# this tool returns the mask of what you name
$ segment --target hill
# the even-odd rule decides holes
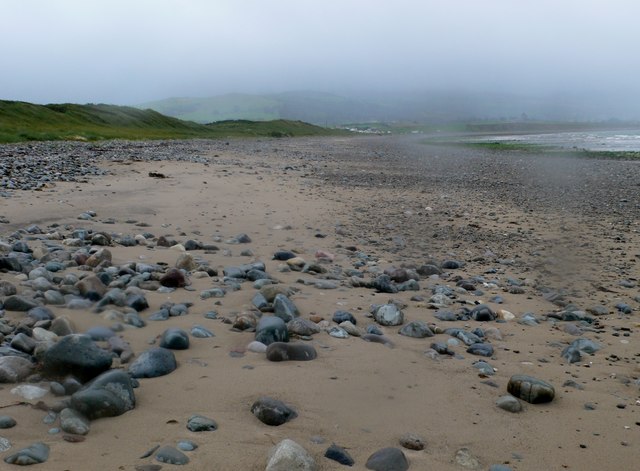
[[[232,94],[203,98],[171,98],[143,104],[139,107],[153,109],[167,115],[203,123],[231,119],[284,119],[299,120],[323,126],[356,123],[404,122],[433,123],[470,122],[482,120],[518,120],[525,118],[542,121],[604,121],[614,118],[625,120],[640,119],[640,114],[634,100],[614,94],[586,95],[558,94],[524,96],[498,92],[433,91],[377,92],[362,92],[345,95],[307,91],[290,92],[264,95]]]
[[[333,134],[335,131],[296,121],[280,120],[262,122],[244,121],[227,121],[206,125],[166,116],[153,110],[103,104],[59,104],[39,105],[23,102],[0,100],[0,142],[15,142],[33,140],[92,140],[120,138],[125,139],[173,139],[196,138],[253,137],[275,137],[321,135]]]

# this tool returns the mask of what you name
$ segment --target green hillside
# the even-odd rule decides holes
[[[259,122],[246,121],[222,122],[205,125],[166,116],[156,111],[120,106],[100,104],[79,105],[75,104],[60,104],[38,105],[22,102],[0,100],[0,142],[16,142],[34,140],[74,140],[127,139],[175,139],[194,138],[255,137],[275,137],[321,135],[335,134],[335,131],[300,122],[283,120]]]

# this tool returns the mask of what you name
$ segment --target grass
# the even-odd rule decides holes
[[[285,137],[331,135],[340,132],[301,122],[283,120],[267,121],[223,121],[206,125],[169,117],[152,110],[141,110],[136,108],[102,104],[59,104],[39,105],[23,102],[0,100],[0,143],[52,140],[75,140],[92,141],[108,139],[124,139],[133,140],[243,137]]]

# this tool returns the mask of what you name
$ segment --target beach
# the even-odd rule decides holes
[[[57,416],[70,395],[49,393],[31,401],[11,392],[17,385],[32,384],[47,390],[63,377],[50,375],[32,352],[34,370],[20,382],[0,384],[0,415],[12,416],[17,424],[0,432],[11,444],[2,459],[38,441],[49,446],[49,457],[35,468],[54,470],[114,469],[129,470],[175,469],[176,465],[159,462],[151,449],[188,440],[196,444],[184,469],[265,470],[271,448],[289,438],[308,451],[320,471],[346,468],[323,455],[332,443],[345,449],[361,470],[373,452],[389,447],[401,449],[411,470],[503,469],[526,470],[632,469],[637,461],[640,430],[639,268],[640,258],[640,163],[501,153],[423,144],[415,137],[352,137],[208,141],[17,144],[0,148],[4,163],[12,162],[10,179],[30,170],[29,155],[59,161],[70,155],[94,169],[65,182],[56,177],[30,184],[32,189],[2,189],[0,200],[0,258],[21,260],[22,270],[0,269],[0,280],[16,287],[16,295],[48,307],[56,317],[66,317],[76,334],[106,326],[131,347],[132,357],[114,355],[111,368],[124,371],[170,327],[190,332],[198,325],[215,335],[206,339],[189,335],[189,348],[173,351],[178,368],[165,375],[137,380],[135,407],[117,416],[90,420],[90,431],[78,441],[64,439]],[[313,345],[318,357],[310,361],[272,361],[248,348],[257,332],[235,328],[239,316],[258,318],[274,314],[253,304],[257,290],[252,280],[226,276],[228,269],[258,262],[298,309],[300,318],[312,319],[319,332],[290,338],[290,343]],[[71,273],[80,279],[117,266],[133,271],[142,263],[159,267],[140,291],[149,306],[136,312],[145,325],[139,328],[124,321],[132,306],[68,308],[70,299],[84,297],[69,288],[63,304],[47,304],[29,271],[59,256],[65,267],[51,275],[49,290],[61,291],[60,279]],[[520,398],[521,412],[511,412],[495,405],[514,375],[528,375],[554,386],[554,399],[537,405]],[[264,396],[280,400],[294,409],[298,416],[279,426],[265,425],[251,411],[252,403]],[[158,289],[158,279],[186,253],[194,260],[184,271],[188,285],[169,290]],[[19,329],[27,313],[5,308],[1,322],[7,326],[3,345],[7,347],[19,332],[33,338],[34,323]],[[329,335],[336,310],[352,313],[357,332],[344,338]],[[402,323],[388,326],[376,320],[376,305],[396,305],[403,313]],[[83,269],[75,254],[107,249],[110,262]],[[216,430],[193,433],[186,425],[194,414],[214,419]],[[164,320],[148,319],[165,305],[185,304],[187,311]],[[414,321],[430,329],[421,339],[399,334],[399,330]],[[378,328],[391,343],[362,340],[370,324]],[[399,443],[406,433],[420,437],[425,449],[408,449]],[[591,354],[580,347],[562,355],[579,338],[598,346]],[[297,264],[273,258],[277,251],[289,251],[302,260]],[[491,345],[488,357],[467,352],[473,343]],[[468,344],[452,329],[479,334],[482,341]],[[489,320],[473,319],[476,306],[488,306]],[[96,233],[107,234],[105,246],[91,243]],[[32,251],[15,256],[18,240]],[[110,275],[114,283],[127,272],[123,268]],[[198,241],[193,250],[185,250],[186,241]]]

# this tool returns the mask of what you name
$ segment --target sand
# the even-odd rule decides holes
[[[137,354],[148,348],[167,327],[207,326],[216,336],[210,339],[192,338],[189,350],[175,352],[180,367],[167,376],[139,381],[136,408],[121,416],[93,421],[85,442],[70,443],[48,433],[44,411],[20,403],[10,384],[0,385],[0,414],[12,415],[19,424],[0,433],[14,445],[3,457],[38,440],[51,446],[50,459],[37,467],[48,470],[133,469],[156,460],[139,457],[152,447],[189,439],[199,444],[185,469],[264,470],[270,447],[288,437],[313,454],[322,471],[344,468],[322,456],[331,442],[347,448],[360,470],[373,451],[398,444],[399,437],[411,431],[428,443],[423,451],[404,450],[412,470],[462,470],[455,452],[466,447],[485,470],[492,464],[506,464],[515,470],[570,469],[634,469],[638,458],[640,408],[637,289],[618,286],[620,279],[638,279],[638,187],[625,176],[626,188],[616,189],[618,174],[639,176],[639,166],[624,162],[561,162],[568,179],[597,176],[610,184],[583,188],[565,185],[566,203],[558,191],[558,163],[470,153],[377,136],[365,139],[311,139],[231,142],[226,150],[207,153],[210,163],[164,162],[99,162],[110,174],[84,183],[58,183],[42,191],[19,192],[1,200],[0,214],[11,222],[0,225],[0,240],[32,223],[44,228],[55,223],[125,234],[149,233],[218,244],[220,252],[198,254],[221,272],[224,267],[261,260],[278,280],[299,290],[292,298],[305,318],[315,313],[329,320],[337,309],[352,311],[361,327],[374,322],[366,317],[371,304],[397,299],[406,302],[405,320],[423,320],[444,327],[498,327],[504,339],[491,341],[497,351],[491,360],[467,354],[463,345],[454,348],[463,358],[428,358],[424,353],[432,341],[447,341],[447,334],[421,340],[397,335],[398,327],[382,327],[396,345],[393,349],[356,338],[338,339],[321,332],[312,338],[319,358],[308,362],[269,363],[262,354],[229,355],[254,340],[251,332],[233,332],[224,321],[205,319],[202,314],[215,308],[222,318],[250,310],[254,290],[250,283],[218,300],[201,300],[197,293],[217,285],[213,279],[191,278],[193,291],[147,292],[151,314],[164,302],[194,302],[187,315],[121,332]],[[467,262],[439,283],[455,287],[455,276],[474,277],[493,267],[498,271],[484,276],[525,280],[525,294],[510,294],[499,288],[484,288],[484,296],[460,295],[461,299],[486,301],[496,293],[505,299],[501,307],[520,317],[530,311],[542,321],[540,325],[438,321],[425,301],[411,301],[418,294],[429,300],[431,280],[420,280],[421,291],[381,294],[365,288],[351,288],[345,280],[338,290],[321,290],[298,282],[312,275],[278,271],[283,262],[270,259],[277,249],[295,250],[307,261],[320,249],[337,255],[333,264],[350,269],[356,259],[348,247],[353,245],[376,261],[369,269],[455,259]],[[611,313],[598,319],[601,328],[583,335],[600,343],[604,349],[570,366],[559,353],[574,338],[543,316],[560,310],[533,287],[541,285],[568,289],[570,300],[584,308],[603,303]],[[554,384],[557,397],[549,404],[530,405],[516,415],[495,407],[512,374],[529,374]],[[261,424],[249,411],[258,396],[271,396],[293,406],[300,417],[278,428]],[[163,247],[113,247],[114,266],[133,261],[174,263],[180,252]],[[79,333],[95,325],[111,325],[97,313],[53,307],[54,313],[72,318]],[[216,432],[191,433],[186,428],[186,420],[195,413],[211,417],[220,425]],[[490,378],[481,377],[471,364],[482,358],[498,369]],[[251,244],[234,245],[223,242],[243,232],[251,236]],[[613,306],[622,301],[634,307],[633,315],[620,315]],[[94,221],[79,221],[76,216],[89,209],[98,213]],[[569,378],[584,386],[584,390],[561,386]],[[13,274],[0,272],[0,278],[21,286]],[[630,203],[620,208],[619,190]],[[21,313],[6,312],[7,319],[20,319]],[[160,172],[168,178],[149,178],[149,172]],[[42,401],[52,404],[58,400],[49,393]],[[247,247],[254,256],[239,255]],[[145,222],[147,228],[127,221]]]

